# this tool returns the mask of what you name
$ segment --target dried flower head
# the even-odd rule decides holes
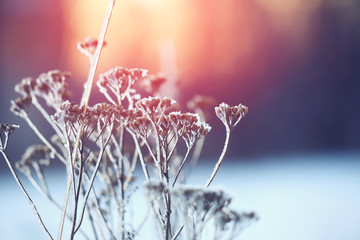
[[[38,169],[40,169],[44,167],[49,166],[51,157],[51,151],[47,146],[41,145],[34,145],[27,148],[20,161],[16,162],[16,166],[19,170],[26,171],[30,173],[32,167]]]
[[[143,116],[141,112],[137,109],[134,108],[130,109],[125,109],[121,107],[121,108],[118,109],[116,115],[115,113],[115,118],[116,128],[122,127],[126,126],[132,129],[132,128],[131,124],[138,118]]]
[[[138,117],[129,123],[128,126],[131,131],[137,134],[142,138],[147,139],[151,131],[152,127],[151,123],[149,119],[145,117]]]
[[[231,202],[231,198],[221,190],[214,190],[199,188],[181,186],[173,190],[174,197],[175,195],[182,203],[186,205],[186,209],[191,210],[199,213],[197,214],[203,215],[213,213],[221,209],[226,206]]]
[[[74,103],[70,103],[69,101],[65,101],[60,105],[58,110],[53,116],[53,118],[56,122],[64,124],[70,123],[74,123],[78,121],[82,118],[83,108],[78,105]]]
[[[184,125],[186,126],[182,129],[180,134],[183,138],[186,143],[187,147],[191,147],[196,141],[204,137],[208,134],[211,129],[210,125],[206,124],[208,123],[200,122],[201,121],[194,123],[193,123],[190,125]]]
[[[131,93],[131,89],[136,82],[144,78],[147,74],[147,70],[135,68],[133,69],[129,69],[121,67],[116,67],[103,74],[101,74],[97,82],[100,92],[104,94],[109,101],[114,104],[120,104],[125,98],[127,96]],[[110,94],[111,92],[115,97],[117,102],[115,102],[113,98]]]
[[[91,58],[94,54],[98,44],[98,40],[91,37],[87,37],[84,41],[80,42],[77,43],[77,47],[80,52],[85,55]],[[106,42],[104,40],[102,48],[103,47],[106,46]]]
[[[158,97],[147,97],[149,98],[144,98],[136,102],[135,106],[145,115],[153,116],[154,117],[158,112],[158,108],[161,101],[162,100]]]
[[[209,219],[213,218],[215,213],[228,206],[231,201],[231,198],[221,190],[214,190],[184,186],[179,186],[181,187],[174,188],[172,192],[176,202],[179,206],[184,219],[187,235],[187,239],[198,239],[205,223],[207,223]]]
[[[173,111],[174,108],[173,108],[176,103],[175,100],[169,98],[149,97],[148,98],[144,98],[136,102],[135,105],[143,114],[144,115],[148,117],[154,121],[159,120],[165,115],[168,114]]]
[[[2,123],[0,124],[1,128],[1,133],[7,134],[10,135],[15,129],[19,128],[19,125],[9,124],[5,123]]]
[[[242,213],[226,208],[224,208],[219,211],[215,213],[215,221],[216,229],[218,230],[217,235],[216,237],[219,238],[225,234],[230,237],[227,239],[232,239],[237,236],[242,230],[258,220],[258,216],[253,212],[246,213]]]
[[[96,120],[94,121],[99,121],[104,124],[107,124],[114,121],[114,120],[123,110],[122,106],[118,105],[114,105],[106,103],[98,103],[91,107],[88,107],[86,118]]]
[[[171,190],[169,190],[166,183],[157,181],[149,180],[144,185],[145,194],[148,201],[152,204],[154,204],[154,207],[159,210],[161,207],[163,203],[162,200],[162,194],[166,193]]]
[[[117,106],[106,103],[99,103],[93,106],[88,106],[86,113],[84,113],[84,107],[80,107],[79,105],[65,101],[59,108],[57,111],[52,117],[61,127],[71,127],[77,129],[82,123],[84,126],[86,131],[91,134],[95,132],[102,135],[102,131],[111,124],[115,122],[115,120],[122,108],[121,106]],[[109,130],[112,131],[112,129]]]
[[[36,78],[26,77],[28,78],[23,78],[20,83],[16,84],[14,89],[16,90],[14,91],[20,94],[24,97],[31,95],[31,93],[35,87],[36,83]]]
[[[249,109],[245,106],[241,104],[231,107],[227,104],[226,103],[222,103],[217,107],[215,107],[215,112],[217,116],[224,124],[225,125],[233,129],[246,114],[248,110]]]
[[[11,101],[11,105],[10,110],[16,115],[21,117],[25,117],[26,116],[32,101],[32,100],[31,96],[25,96]]]
[[[10,124],[4,123],[0,123],[0,141],[0,150],[3,151],[6,149],[8,141],[10,135],[15,129],[19,128],[19,125]]]
[[[46,73],[40,74],[38,78],[24,78],[19,84],[15,85],[15,91],[21,94],[25,98],[37,96],[44,99],[48,106],[54,107],[56,109],[59,104],[65,99],[66,99],[70,96],[70,92],[67,89],[67,85],[66,80],[69,75],[71,75],[67,72],[63,72],[58,70],[53,70]]]
[[[185,141],[188,148],[192,147],[193,143],[195,142],[201,138],[206,136],[209,132],[211,129],[210,125],[204,122],[201,122],[198,114],[190,113],[173,112],[169,114],[169,119],[171,124],[178,133],[184,140]]]
[[[167,140],[169,135],[174,133],[175,129],[171,123],[169,115],[164,115],[166,116],[162,116],[158,121],[157,128],[158,126],[158,133],[161,141],[165,141]]]
[[[47,105],[56,108],[66,99],[70,96],[70,92],[67,89],[67,85],[66,80],[70,75],[70,73],[57,70],[53,70],[46,73],[41,74],[36,80],[36,84],[33,90],[34,94],[42,98],[46,101]]]

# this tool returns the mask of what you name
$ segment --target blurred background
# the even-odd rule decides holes
[[[190,0],[117,0],[106,38],[107,44],[101,57],[98,73],[104,72],[115,66],[148,68],[150,73],[165,72],[177,90],[164,88],[162,94],[172,96],[183,105],[195,95],[200,94],[214,97],[219,103],[224,101],[232,105],[240,103],[249,106],[249,112],[234,131],[228,154],[230,165],[249,164],[257,185],[248,191],[248,208],[260,212],[264,205],[263,216],[269,213],[270,217],[262,222],[274,221],[270,214],[282,216],[281,207],[295,208],[274,198],[271,204],[278,204],[279,209],[264,201],[260,205],[255,199],[265,199],[263,188],[269,179],[275,181],[274,191],[284,197],[300,185],[299,193],[307,194],[308,186],[319,186],[312,192],[318,194],[316,199],[301,207],[309,212],[308,218],[317,213],[314,209],[328,201],[350,207],[345,210],[332,205],[320,213],[323,217],[315,225],[326,219],[334,222],[322,225],[325,229],[330,226],[339,229],[340,238],[311,234],[319,239],[360,239],[360,231],[350,227],[360,222],[360,68],[360,0],[232,0],[218,1]],[[13,134],[9,147],[9,155],[14,159],[18,159],[30,143],[39,141],[22,120],[9,112],[10,100],[18,96],[13,90],[15,84],[25,77],[38,75],[54,68],[72,72],[69,85],[74,94],[73,101],[77,101],[86,79],[89,65],[88,59],[77,51],[75,44],[89,36],[98,38],[107,5],[104,0],[35,0],[1,0],[0,5],[0,122],[20,124],[22,128]],[[220,153],[225,136],[221,122],[214,116],[209,121],[213,128],[206,141],[202,157],[213,159]],[[268,234],[266,238],[248,236],[249,239],[296,239],[277,235],[273,238]],[[90,100],[93,104],[101,99],[96,86]],[[286,203],[302,199],[295,192],[288,200],[282,199]],[[0,162],[0,174],[9,173],[4,162]],[[299,174],[295,180],[291,177],[294,170]],[[345,215],[339,220],[335,216],[346,211]],[[320,192],[326,187],[327,194]],[[300,221],[306,221],[306,217],[302,216]],[[343,225],[351,228],[345,231]],[[340,194],[344,201],[339,201]],[[286,184],[293,181],[295,185]]]
[[[232,156],[254,156],[272,154],[305,153],[323,151],[360,151],[360,25],[359,0],[293,0],[213,1],[124,0],[117,2],[107,35],[107,45],[104,49],[98,72],[102,73],[115,66],[148,68],[151,73],[162,71],[177,83],[179,94],[175,95],[171,91],[163,95],[173,95],[183,105],[195,94],[214,96],[218,102],[224,101],[230,104],[243,103],[249,107],[249,113],[236,130],[232,143],[232,149],[228,154]],[[71,72],[70,89],[78,96],[86,79],[89,65],[88,59],[77,51],[75,44],[89,36],[98,38],[107,4],[99,0],[56,1],[52,0],[22,1],[1,0],[0,37],[1,121],[21,124],[26,131],[23,122],[8,112],[10,99],[17,97],[13,90],[14,85],[25,77],[38,75],[54,68]],[[221,127],[215,128],[207,140],[209,145],[220,146],[223,139],[216,136],[224,134],[220,122],[214,118],[210,123]],[[206,152],[210,157],[218,153],[221,148],[209,147]],[[91,101],[96,103],[96,86]]]

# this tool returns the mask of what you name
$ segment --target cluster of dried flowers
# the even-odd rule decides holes
[[[136,239],[140,230],[131,223],[127,209],[136,188],[135,168],[140,165],[146,180],[144,188],[149,205],[160,239],[167,240],[208,238],[204,232],[206,225],[214,224],[214,239],[232,239],[247,225],[257,219],[255,213],[240,213],[228,208],[232,199],[221,190],[208,189],[218,170],[227,150],[231,131],[247,113],[247,107],[241,104],[231,107],[224,102],[215,108],[216,116],[224,123],[226,130],[226,138],[223,150],[208,181],[204,188],[194,188],[185,185],[184,166],[193,167],[199,158],[205,137],[212,129],[205,121],[208,116],[209,109],[215,105],[213,99],[197,96],[187,104],[195,113],[181,112],[177,103],[172,99],[160,96],[157,92],[166,79],[162,74],[149,75],[145,69],[116,67],[100,75],[97,84],[100,92],[105,96],[109,103],[99,103],[93,106],[87,106],[85,93],[79,105],[68,101],[70,94],[67,87],[69,73],[56,70],[45,73],[36,78],[25,78],[14,88],[22,96],[11,102],[11,112],[24,119],[41,141],[42,145],[30,146],[16,166],[29,180],[39,192],[51,202],[60,212],[62,217],[58,239],[62,238],[63,228],[66,218],[70,224],[70,240],[79,234],[85,239]],[[71,198],[72,205],[68,207],[68,199],[62,207],[51,193],[44,173],[54,160],[62,162],[67,174],[67,197]],[[32,206],[37,217],[49,239],[53,239],[29,195],[26,191],[7,157],[6,151],[9,135],[19,126],[6,124],[1,124],[1,135],[0,150],[17,182]],[[89,38],[77,45],[80,51],[90,58],[91,65],[96,60],[97,40]],[[31,107],[38,111],[53,131],[53,136],[49,138],[36,125],[29,113]],[[142,88],[151,95],[144,98],[136,91],[137,87]],[[92,228],[92,232],[82,230],[84,220],[88,221]],[[186,145],[186,151],[182,154],[179,145]],[[84,93],[90,89],[88,84]]]
[[[198,144],[202,146],[204,138],[212,128],[203,121],[210,107],[214,103],[214,99],[196,96],[188,105],[198,113],[180,112],[179,107],[173,99],[156,97],[141,98],[134,85],[149,87],[152,81],[158,83],[154,76],[149,76],[145,70],[117,67],[101,75],[97,83],[100,91],[111,103],[100,103],[86,108],[67,100],[69,94],[66,81],[69,74],[57,70],[42,74],[37,78],[27,78],[15,86],[15,90],[21,94],[20,98],[13,101],[11,109],[13,113],[25,119],[42,141],[43,145],[30,146],[16,166],[31,182],[34,186],[60,210],[65,211],[52,197],[43,173],[52,161],[60,160],[65,166],[72,189],[74,202],[72,214],[62,213],[72,223],[71,240],[80,229],[83,221],[86,216],[93,227],[93,238],[84,232],[80,231],[85,239],[132,239],[136,237],[139,230],[132,227],[126,215],[126,208],[134,191],[135,169],[139,161],[146,179],[145,191],[161,239],[179,239],[184,236],[188,239],[200,239],[205,225],[211,218],[215,226],[217,239],[224,235],[227,230],[231,229],[231,237],[247,223],[257,218],[254,214],[238,213],[228,208],[231,199],[221,191],[188,187],[181,185],[177,187],[176,182],[185,182],[182,170],[188,159],[196,162],[200,152]],[[216,115],[224,124],[228,132],[227,141],[231,131],[246,113],[248,109],[242,105],[231,107],[222,102],[215,110]],[[49,142],[32,121],[28,113],[30,106],[34,106],[54,130],[54,135]],[[5,149],[9,135],[18,126],[1,124],[2,135],[1,149]],[[206,187],[209,185],[215,175],[227,149],[227,142],[222,155]],[[186,152],[181,156],[178,146],[182,140],[185,144]],[[117,220],[112,209],[116,209]],[[97,181],[95,190],[94,181]]]

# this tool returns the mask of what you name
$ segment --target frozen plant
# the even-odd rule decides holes
[[[76,239],[79,233],[85,239],[119,239],[124,240],[137,239],[144,224],[131,222],[129,210],[134,192],[138,190],[136,171],[138,165],[145,176],[144,191],[158,234],[158,239],[164,240],[187,239],[200,239],[205,236],[204,232],[209,223],[215,224],[215,239],[232,239],[245,225],[257,219],[255,213],[238,213],[228,208],[231,201],[230,197],[222,191],[208,188],[218,171],[227,151],[231,132],[248,111],[245,105],[230,106],[223,103],[215,108],[215,115],[225,124],[226,134],[224,148],[204,188],[195,188],[186,184],[185,167],[194,168],[204,144],[204,140],[211,130],[211,126],[205,122],[216,102],[212,98],[197,96],[189,102],[188,107],[196,113],[183,112],[176,101],[170,98],[160,96],[158,90],[167,78],[161,74],[148,74],[147,69],[115,67],[100,75],[96,83],[99,90],[106,98],[108,102],[100,102],[92,106],[88,104],[97,67],[107,28],[115,1],[109,0],[109,7],[99,39],[88,38],[78,44],[79,51],[89,57],[90,63],[89,73],[80,102],[76,103],[69,101],[71,95],[67,87],[70,73],[57,70],[48,71],[34,78],[25,78],[15,86],[15,91],[21,95],[18,99],[11,101],[11,111],[25,121],[39,138],[42,144],[30,146],[16,164],[16,168],[23,173],[36,189],[56,207],[60,220],[58,233],[50,233],[33,202],[23,186],[6,154],[9,136],[19,125],[1,124],[1,134],[0,151],[15,179],[31,205],[48,239],[62,239],[65,231],[70,239]],[[60,161],[66,174],[66,186],[63,205],[59,203],[63,199],[56,199],[51,195],[52,187],[48,184],[45,173],[55,161]],[[29,113],[30,108],[34,108],[50,127],[46,132]],[[92,231],[85,231],[83,224],[87,220]],[[141,96],[140,92],[147,92],[148,96]],[[148,215],[143,212],[145,224]],[[69,228],[64,228],[65,224],[69,224]],[[145,91],[137,91],[141,87]],[[185,145],[185,150],[179,146]]]
[[[248,109],[247,107],[241,104],[237,105],[239,106],[234,106],[230,107],[229,105],[225,103],[221,103],[219,106],[215,107],[215,112],[217,116],[223,123],[225,127],[226,131],[226,139],[224,145],[223,150],[220,157],[216,164],[212,174],[211,175],[206,185],[207,188],[211,183],[219,169],[222,162],[225,156],[229,143],[231,130],[234,128],[247,113]]]
[[[240,232],[251,224],[258,220],[258,216],[253,212],[238,212],[225,207],[215,213],[215,230],[214,239],[229,239],[227,240],[235,239],[240,233]]]
[[[0,152],[5,160],[15,180],[27,199],[33,210],[40,224],[44,230],[49,239],[53,239],[51,235],[45,225],[33,201],[25,189],[19,178],[12,165],[7,155],[6,150],[10,134],[16,129],[20,127],[17,125],[10,124],[0,123],[1,130],[0,131]]]

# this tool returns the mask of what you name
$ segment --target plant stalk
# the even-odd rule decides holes
[[[93,81],[98,64],[102,48],[109,23],[113,9],[115,4],[115,0],[109,0],[108,7],[104,20],[102,28],[97,46],[91,66],[86,84],[86,88],[83,97],[81,101],[81,106],[84,106],[84,116],[86,116],[86,113],[90,96]],[[64,213],[63,219],[61,224],[60,235],[59,239],[61,240],[63,231],[64,221],[66,213],[70,191],[70,187],[69,187],[67,192],[67,196],[63,215]],[[82,130],[83,130],[84,125],[83,122],[79,130],[78,135],[76,142],[75,153],[73,154],[73,158],[72,162],[73,166],[75,163],[77,152],[78,147]],[[71,183],[71,178],[70,181]]]
[[[224,158],[228,148],[230,137],[230,127],[226,124],[225,123],[226,133],[226,137],[223,149],[221,154],[217,162],[209,179],[205,187],[208,188],[217,173]]]
[[[28,200],[29,204],[32,206],[33,210],[39,221],[42,227],[49,239],[53,240],[53,238],[44,224],[44,223],[34,203],[28,194],[21,182],[17,175],[8,158],[6,153],[2,150],[0,150],[0,151],[4,158],[14,178],[21,189],[25,196]]]

